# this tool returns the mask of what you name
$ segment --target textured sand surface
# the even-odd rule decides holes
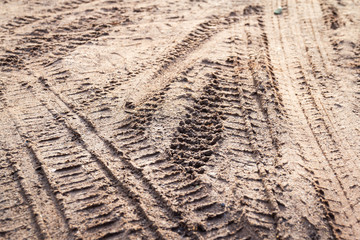
[[[360,2],[356,0],[190,0],[20,0],[8,1],[0,0],[0,239],[282,239],[335,239],[360,240]],[[273,13],[280,5],[283,9],[281,16]]]

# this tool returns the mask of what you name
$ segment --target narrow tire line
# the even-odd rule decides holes
[[[314,178],[318,178],[317,177],[314,171],[306,168],[304,166],[304,169],[310,173],[310,179],[308,179],[311,183],[314,189],[315,189],[317,200],[319,202],[326,220],[327,226],[329,227],[331,235],[333,239],[338,240],[340,239],[337,233],[333,223],[331,222],[330,217],[328,217],[331,212],[330,208],[331,207],[326,204],[326,200],[325,196],[321,194],[320,190],[321,190],[319,181],[314,179]],[[304,161],[306,159],[304,155],[304,151],[300,144],[298,144],[299,146],[300,155],[299,155]]]
[[[49,239],[50,236],[48,234],[45,230],[46,228],[43,221],[40,220],[41,216],[36,212],[39,212],[36,207],[32,202],[30,195],[23,185],[22,181],[20,180],[25,178],[21,175],[21,170],[17,167],[15,163],[8,158],[6,159],[9,163],[16,179],[17,184],[19,188],[19,191],[25,202],[28,206],[31,217],[31,221],[34,225],[36,234],[38,239],[42,240]]]
[[[251,148],[253,151],[252,156],[256,163],[258,170],[258,174],[261,179],[262,182],[265,189],[266,195],[268,196],[270,205],[272,209],[274,222],[275,222],[276,236],[279,232],[278,228],[279,216],[280,209],[275,197],[275,196],[269,183],[268,175],[266,170],[265,169],[261,160],[263,156],[262,155],[259,149],[256,148],[252,142],[256,141],[256,139],[253,134],[252,132],[253,132],[250,121],[246,115],[244,114],[245,110],[243,108],[240,102],[240,108],[244,115],[244,120],[246,128],[246,132],[250,140],[249,144]],[[243,96],[241,91],[238,92]]]
[[[42,175],[42,177],[40,177],[45,185],[45,189],[51,197],[51,198],[55,205],[57,210],[65,224],[65,225],[68,230],[68,235],[69,239],[75,239],[76,236],[73,233],[73,232],[69,226],[68,218],[66,216],[64,210],[65,208],[63,204],[56,197],[54,193],[55,191],[53,187],[51,185],[43,167],[43,162],[44,162],[37,153],[38,151],[32,142],[28,141],[26,141],[26,146],[29,152],[32,159],[39,167],[40,175]]]
[[[279,215],[280,209],[277,202],[269,182],[268,175],[263,164],[261,160],[263,157],[260,149],[255,146],[253,142],[256,141],[256,137],[254,136],[251,124],[248,116],[247,116],[243,107],[244,91],[240,84],[239,88],[239,92],[240,96],[239,101],[239,108],[243,114],[245,123],[246,133],[248,135],[250,148],[252,149],[253,153],[251,154],[253,159],[255,160],[258,171],[258,174],[264,187],[267,197],[268,197],[272,213],[272,217],[274,221],[274,227],[276,231],[276,236],[278,236],[279,230],[278,231],[279,219]],[[235,69],[235,73],[238,77],[238,81],[241,82],[240,73],[237,69],[241,69],[241,64],[238,60],[234,62],[233,66]],[[251,70],[250,62],[247,63],[249,64],[244,64]],[[264,115],[263,109],[260,109],[262,112]],[[260,100],[256,98],[257,102]],[[248,50],[248,45],[247,48]]]
[[[276,238],[281,240],[280,227],[280,220],[284,218],[281,217],[279,205],[277,201],[269,179],[269,174],[266,169],[263,162],[264,156],[260,146],[255,146],[253,142],[256,142],[256,137],[253,132],[250,117],[245,115],[245,110],[240,102],[240,107],[245,117],[245,124],[250,141],[250,145],[254,153],[252,154],[257,166],[259,175],[262,181],[272,209],[276,232]],[[281,99],[279,98],[274,85],[274,80],[269,72],[270,71],[269,66],[266,61],[269,56],[267,43],[267,39],[265,31],[265,26],[261,17],[257,19],[257,25],[260,29],[260,34],[259,45],[260,49],[263,48],[264,53],[261,52],[256,54],[261,54],[260,61],[263,60],[266,67],[265,73],[267,78],[269,78],[271,85],[272,83],[271,90],[273,90],[276,97],[276,103],[281,106]],[[276,156],[272,156],[275,164],[277,163],[276,158],[280,155],[278,142],[280,141],[274,136],[273,127],[270,121],[268,110],[264,106],[264,97],[261,95],[266,94],[266,91],[260,95],[256,93],[255,97],[258,107],[262,114],[266,122],[267,128],[269,132],[271,143],[275,147]],[[249,59],[247,66],[251,76],[254,89],[257,89],[259,84],[261,83],[261,76],[257,76],[258,72],[254,67],[258,64],[259,59],[256,56],[255,60]],[[246,34],[247,41],[246,48],[249,49],[249,35]],[[236,61],[235,64],[239,69],[240,62]],[[243,89],[240,93],[243,100]],[[240,76],[239,71],[236,75]],[[262,8],[260,12],[264,12]]]

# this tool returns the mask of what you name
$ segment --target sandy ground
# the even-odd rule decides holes
[[[249,1],[241,0],[65,0],[0,0],[0,239],[268,239],[341,239],[360,240],[360,2],[356,0],[268,0]],[[280,5],[283,9],[281,16],[273,13]]]

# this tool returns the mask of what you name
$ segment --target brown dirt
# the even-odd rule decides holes
[[[360,239],[360,2],[355,0],[274,0],[270,1],[200,0],[183,1],[155,0],[20,0],[8,1],[0,0],[0,239],[317,239]],[[279,6],[284,6],[283,15],[274,15],[273,11]]]

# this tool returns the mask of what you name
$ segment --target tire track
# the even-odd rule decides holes
[[[313,41],[318,46],[314,47],[309,45],[306,51],[309,64],[312,69],[312,74],[317,81],[315,81],[318,89],[321,89],[321,94],[323,98],[319,99],[319,103],[329,130],[333,136],[337,143],[341,147],[343,154],[348,155],[346,158],[355,159],[359,150],[356,146],[359,139],[357,136],[352,134],[355,130],[354,128],[343,129],[341,126],[351,123],[350,125],[357,125],[356,117],[353,113],[353,108],[347,104],[356,101],[355,96],[348,96],[346,89],[348,83],[344,83],[340,79],[345,77],[337,73],[341,71],[339,67],[332,63],[336,61],[332,56],[335,54],[330,43],[332,40],[326,36],[320,35],[317,29],[321,29],[321,26],[316,22],[311,20],[310,16],[306,16],[309,20],[307,22],[310,26],[305,28],[304,32],[311,29],[311,34],[305,35],[305,39],[309,36],[313,36]],[[319,4],[312,3],[312,10],[309,8],[309,12],[313,11],[313,15],[320,12]],[[349,76],[348,82],[354,81],[355,83],[354,76]],[[338,114],[341,112],[346,110],[347,114]],[[340,108],[339,110],[334,110],[334,106]],[[343,103],[341,105],[337,104],[341,102]]]
[[[0,58],[0,64],[6,72],[14,69],[19,69],[26,68],[28,62],[32,64],[37,62],[44,66],[48,66],[59,60],[63,56],[73,51],[79,46],[102,36],[107,35],[113,26],[122,24],[129,19],[124,14],[127,10],[124,8],[110,7],[105,7],[95,11],[89,16],[86,10],[80,12],[72,22],[65,22],[64,15],[59,15],[49,19],[45,19],[44,22],[36,24],[33,30],[25,34],[19,39],[15,38],[11,40],[14,47],[10,49],[6,49]],[[42,26],[47,23],[46,27]]]
[[[241,221],[240,222],[241,227],[238,231],[228,232],[220,237],[227,238],[251,236],[251,232],[256,233],[252,237],[256,239],[270,239],[275,238],[275,221],[273,217],[272,208],[264,184],[265,175],[259,174],[258,166],[257,151],[253,145],[254,132],[252,130],[254,123],[262,120],[254,119],[249,123],[251,112],[251,99],[255,99],[249,94],[254,91],[251,88],[251,83],[246,83],[252,79],[239,77],[237,71],[226,69],[220,69],[212,76],[213,80],[211,85],[215,94],[219,99],[218,104],[223,114],[221,118],[223,127],[220,136],[215,136],[213,139],[221,138],[221,142],[219,146],[213,150],[214,153],[209,157],[207,170],[211,170],[211,165],[224,165],[234,170],[236,179],[232,179],[225,173],[219,172],[215,175],[208,173],[218,184],[212,183],[220,187],[225,184],[231,186],[231,181],[235,182],[240,199],[239,207],[242,211]],[[229,58],[227,62],[233,62],[235,68],[239,66],[239,56],[234,63],[233,58]],[[228,149],[223,148],[221,145],[232,147]],[[211,140],[209,145],[213,145],[213,140]],[[247,235],[241,235],[248,230]],[[247,66],[242,62],[241,67]],[[247,187],[250,183],[253,187]],[[240,43],[235,40],[235,44]]]
[[[352,108],[350,112],[358,117],[359,115],[359,108],[356,103],[359,101],[359,83],[358,79],[359,73],[359,63],[358,59],[359,49],[359,44],[358,37],[359,33],[356,26],[359,22],[358,16],[351,11],[358,8],[359,3],[348,1],[340,2],[331,2],[327,3],[336,7],[338,15],[343,22],[343,26],[338,30],[334,31],[330,30],[325,33],[331,43],[333,52],[330,56],[331,63],[332,61],[337,69],[334,73],[340,73],[338,84],[339,82],[344,90],[349,88],[352,90],[346,92],[346,96],[351,96],[354,103],[350,104]],[[353,137],[349,139],[357,138],[358,134],[350,134],[354,132],[358,133],[358,129],[350,129],[348,134]],[[348,114],[339,114],[336,116],[343,116]],[[338,34],[338,31],[342,31],[344,34]],[[315,2],[314,5],[318,6],[319,2]],[[346,68],[347,70],[343,72],[342,68]],[[351,148],[357,148],[357,144]],[[322,15],[326,15],[325,11]],[[323,5],[323,2],[319,3]]]
[[[204,88],[203,97],[195,101],[193,106],[189,108],[184,121],[180,121],[167,154],[163,154],[152,145],[143,128],[147,125],[157,109],[154,105],[162,104],[163,99],[158,97],[158,102],[152,103],[157,99],[156,95],[149,101],[134,109],[134,116],[127,121],[122,122],[122,126],[117,127],[114,138],[116,144],[121,143],[120,149],[127,149],[127,153],[135,164],[144,169],[151,177],[153,182],[175,208],[180,209],[181,215],[185,220],[184,236],[192,236],[198,238],[204,237],[208,239],[224,236],[252,236],[251,230],[240,225],[247,222],[240,211],[233,216],[225,208],[225,204],[211,197],[215,195],[205,183],[201,181],[200,174],[204,173],[202,166],[209,162],[214,150],[206,145],[215,145],[220,138],[219,134],[222,126],[219,122],[219,112],[215,107],[220,100],[216,98],[213,88],[209,85]],[[204,106],[206,102],[213,107],[211,108]],[[144,117],[143,112],[149,114]],[[128,107],[133,107],[128,103]]]
[[[261,16],[257,16],[263,14],[263,7],[257,6],[251,9],[256,9],[255,16],[247,16],[245,26],[246,41],[245,46],[247,47],[248,57],[247,62],[234,61],[235,66],[239,69],[237,73],[240,79],[246,79],[246,76],[251,76],[248,83],[244,85],[252,88],[243,88],[242,90],[245,101],[242,111],[247,115],[245,118],[245,124],[249,138],[253,156],[258,170],[259,176],[264,186],[265,193],[269,199],[270,211],[268,215],[275,229],[275,237],[283,237],[280,231],[280,226],[281,222],[284,218],[279,208],[285,206],[280,199],[280,194],[275,190],[276,180],[276,176],[270,176],[275,173],[274,166],[276,166],[279,155],[279,141],[275,136],[275,127],[272,121],[276,120],[271,118],[271,114],[276,118],[281,118],[280,101],[281,97],[278,94],[278,88],[276,85],[276,79],[273,73],[268,50],[268,42],[266,33],[264,31],[264,23]],[[240,69],[243,64],[247,64],[247,74],[241,75],[244,73]],[[277,132],[278,136],[282,133]],[[252,116],[254,113],[259,114]]]
[[[313,96],[312,99],[314,105],[313,107],[320,113],[324,108],[322,115],[325,117],[320,118],[312,113],[311,119],[312,118],[316,119],[314,123],[310,123],[312,126],[318,124],[314,132],[324,154],[329,160],[334,169],[334,171],[339,179],[340,185],[344,192],[345,196],[348,200],[351,208],[355,216],[358,215],[356,211],[355,204],[357,204],[359,197],[353,189],[360,187],[355,183],[358,182],[357,177],[359,172],[355,162],[351,159],[356,159],[355,155],[351,154],[351,152],[344,147],[344,143],[340,143],[337,136],[336,127],[331,122],[330,117],[326,111],[322,102],[316,98],[311,83],[307,81],[305,84],[308,92]],[[317,66],[313,63],[312,58],[308,54],[308,61],[313,70],[313,75],[315,79],[322,79],[325,77],[321,76],[323,69],[317,70]],[[318,120],[322,121],[322,128],[318,126],[320,125]],[[304,75],[305,81],[309,78]],[[327,120],[326,117],[330,119],[330,124]],[[311,56],[317,56],[313,52]],[[305,42],[309,42],[305,38]],[[340,149],[338,145],[342,146]],[[345,171],[347,174],[343,175]],[[319,43],[318,46],[322,46]],[[327,89],[331,89],[329,86]],[[331,131],[335,129],[335,132]]]
[[[315,173],[314,169],[319,170],[322,168],[316,165],[321,163],[321,156],[319,156],[313,146],[316,146],[312,139],[306,136],[308,130],[298,122],[294,123],[290,123],[290,125],[286,127],[289,133],[287,141],[290,142],[282,147],[283,158],[290,161],[281,163],[289,168],[287,169],[293,173],[298,173],[293,175],[293,181],[283,181],[282,185],[289,189],[286,184],[294,184],[296,188],[306,189],[307,194],[306,198],[301,196],[295,199],[294,203],[288,205],[297,206],[297,210],[291,210],[297,213],[297,217],[303,238],[315,238],[322,237],[334,238],[332,231],[332,226],[329,222],[330,218],[324,218],[326,206],[319,197],[319,192],[317,187],[319,182],[315,176],[321,176],[322,173]],[[279,77],[279,81],[283,81],[283,86],[281,91],[287,100],[285,105],[287,109],[289,119],[294,119],[299,118],[299,115],[293,111],[301,108],[296,105],[294,101],[297,97],[292,86],[293,82],[285,83],[295,74],[292,70],[294,66],[287,59],[288,56],[284,54],[288,51],[286,39],[291,32],[289,28],[284,27],[281,23],[293,16],[292,22],[297,24],[297,19],[295,13],[289,14],[285,10],[284,14],[285,20],[277,20],[279,17],[267,17],[267,22],[273,22],[273,28],[267,28],[269,32],[275,32],[270,42],[271,50],[271,59],[281,68],[274,73]],[[286,150],[286,145],[291,145],[294,144],[291,148],[295,149],[300,148],[299,153],[290,153],[294,150]],[[281,5],[290,8],[295,4],[292,2],[288,4],[285,0]],[[306,150],[302,150],[302,146],[301,142],[311,142],[306,146]],[[314,165],[313,170],[306,168],[310,164]],[[292,138],[299,139],[297,144],[293,143]],[[310,207],[313,214],[305,213]],[[274,2],[271,7],[275,9],[278,5]],[[297,186],[294,182],[302,182],[301,186]],[[319,158],[319,162],[310,160]],[[321,201],[321,205],[319,205],[318,201]],[[295,104],[294,108],[290,107]],[[302,206],[305,202],[306,206]],[[281,45],[276,45],[281,42]],[[289,223],[291,221],[288,217]]]
[[[31,153],[25,150],[26,149],[24,141],[19,136],[15,127],[11,122],[11,118],[5,111],[2,111],[2,116],[6,116],[2,121],[1,126],[7,126],[8,132],[4,135],[2,135],[2,139],[9,139],[6,144],[9,148],[7,156],[15,167],[20,180],[18,180],[23,182],[24,190],[27,194],[29,202],[33,207],[34,213],[39,224],[40,229],[39,230],[41,235],[46,238],[52,237],[74,239],[68,226],[67,221],[61,210],[62,208],[56,199],[48,183],[43,176],[45,175],[41,168],[40,164],[34,161],[35,159],[31,157]],[[10,135],[17,140],[15,141],[11,141],[8,135]],[[43,208],[43,203],[46,203],[47,207]],[[20,162],[16,159],[21,159],[24,161]],[[34,189],[38,189],[35,192]]]
[[[187,55],[195,49],[203,45],[205,41],[209,39],[216,34],[225,29],[229,27],[233,23],[237,22],[238,20],[236,11],[233,11],[224,16],[214,16],[209,20],[198,25],[195,30],[191,31],[181,42],[175,45],[163,58],[163,56],[156,62],[160,62],[160,66],[153,77],[153,78],[159,75],[172,64],[186,55]]]
[[[4,238],[15,238],[44,239],[45,235],[41,232],[38,220],[35,214],[33,207],[29,202],[28,194],[25,190],[21,182],[21,176],[19,176],[18,171],[14,165],[13,160],[11,156],[10,149],[4,148],[2,147],[0,154],[1,160],[0,175],[1,173],[1,181],[0,185],[1,191],[0,212],[1,210],[0,221],[1,225],[0,230],[0,237]]]
[[[146,221],[139,218],[139,209],[135,208],[130,197],[117,189],[118,184],[109,176],[94,156],[90,153],[78,142],[77,135],[72,133],[57,122],[44,106],[40,102],[28,100],[33,97],[27,90],[18,90],[12,89],[14,93],[13,99],[17,96],[18,102],[27,109],[11,107],[11,111],[23,137],[27,136],[30,142],[30,148],[45,173],[58,200],[63,203],[64,207],[65,215],[68,219],[70,228],[74,231],[77,237],[83,237],[91,239],[104,239],[110,237],[123,237],[127,238],[132,235],[155,238],[154,234],[149,232]],[[34,120],[43,125],[43,129],[40,130],[33,127]]]
[[[171,208],[168,204],[156,190],[140,168],[130,162],[126,155],[104,137],[98,134],[93,123],[77,111],[73,111],[69,105],[61,99],[62,98],[48,86],[44,87],[52,91],[52,101],[44,103],[53,115],[62,119],[66,123],[66,127],[77,136],[88,151],[101,162],[101,166],[105,169],[110,177],[126,192],[134,199],[138,202],[143,216],[150,221],[153,225],[154,230],[159,232],[160,236],[168,238],[175,238],[178,236],[173,232],[180,228],[179,219],[177,211]],[[49,94],[42,92],[37,92],[36,95],[41,96],[43,95],[49,97]],[[161,225],[155,223],[161,219]],[[44,83],[43,79],[41,82]]]
[[[288,108],[284,109],[282,95],[288,96],[283,90],[284,85],[282,78],[283,72],[278,68],[283,64],[278,62],[278,52],[274,56],[273,51],[277,52],[279,48],[275,48],[271,38],[270,42],[267,33],[275,31],[264,24],[273,21],[270,16],[264,16],[258,18],[256,23],[250,21],[246,26],[251,26],[258,25],[261,31],[257,30],[248,30],[248,48],[250,45],[250,57],[249,62],[250,70],[254,79],[254,85],[256,88],[257,102],[267,124],[262,129],[268,128],[269,132],[269,147],[264,149],[264,145],[259,147],[265,153],[265,159],[274,159],[264,166],[267,173],[268,191],[273,194],[273,200],[275,208],[278,212],[275,218],[277,223],[277,237],[286,239],[290,237],[290,232],[302,239],[308,239],[329,236],[329,226],[323,220],[322,213],[323,209],[317,205],[318,197],[311,181],[300,187],[306,189],[307,195],[306,200],[301,196],[294,196],[293,192],[297,190],[296,182],[302,181],[304,177],[302,166],[297,170],[294,169],[293,157],[297,158],[301,157],[289,153],[289,148],[296,148],[297,146],[290,147],[292,143],[290,134],[293,132],[292,126],[287,124],[288,114]],[[262,84],[267,82],[282,83],[273,85],[275,87],[263,87]],[[308,209],[313,208],[314,214],[308,214],[305,209]],[[253,44],[260,46],[260,50],[254,51]],[[275,41],[282,42],[281,34]],[[269,149],[272,149],[274,155],[266,156],[270,153]],[[282,2],[282,6],[288,6],[287,2]],[[280,96],[278,101],[273,97],[277,95]],[[267,142],[263,140],[255,142]],[[271,6],[275,9],[277,5]],[[284,12],[285,18],[288,14]],[[258,134],[255,137],[264,135]],[[278,22],[274,22],[275,27]],[[265,12],[269,12],[268,8]],[[317,221],[315,225],[313,221]]]
[[[343,157],[335,145],[337,145],[327,127],[323,115],[314,98],[313,91],[314,91],[309,84],[311,77],[307,75],[307,71],[303,68],[307,65],[302,59],[296,57],[289,67],[299,70],[292,73],[296,78],[293,82],[299,103],[310,130],[311,130],[311,134],[319,148],[319,152],[327,162],[326,168],[331,170],[326,173],[319,168],[310,169],[309,172],[315,175],[316,180],[314,186],[320,187],[321,191],[317,190],[328,202],[322,201],[327,212],[327,218],[333,230],[333,234],[339,239],[342,231],[344,237],[353,235],[351,228],[356,225],[356,221],[353,217],[353,214],[347,211],[353,207],[346,194],[347,190],[341,185],[349,183],[347,179],[343,174],[342,178],[338,168],[342,166],[339,163]],[[340,204],[343,204],[348,207],[341,207],[345,212],[339,212],[339,207],[334,207],[340,203],[336,199],[341,199]],[[347,219],[346,222],[351,221],[350,225],[344,224],[343,219]],[[287,34],[282,33],[282,39],[288,38]],[[335,197],[333,192],[339,192],[339,196]],[[292,51],[289,49],[285,49],[284,53],[286,57],[286,51]],[[282,42],[283,48],[287,43]],[[332,179],[332,183],[329,184],[329,179]],[[330,203],[330,213],[329,211],[329,201]],[[294,30],[298,32],[302,30]],[[281,40],[285,42],[289,40]],[[300,42],[299,46],[303,46]],[[323,163],[317,163],[322,165]],[[321,176],[326,176],[325,178]]]
[[[323,172],[321,173],[316,173],[314,174],[314,170],[315,169],[320,172],[320,169],[322,168],[313,167],[315,168],[313,169],[308,169],[305,165],[302,165],[307,171],[314,175],[315,175],[315,177],[313,177],[317,180],[312,180],[312,184],[314,185],[316,190],[321,197],[320,198],[323,198],[324,192],[323,190],[319,191],[319,186],[322,190],[322,188],[319,184],[319,176],[326,175],[324,176],[328,175],[328,176],[330,175]],[[330,223],[331,228],[332,226],[333,233],[336,237],[337,234],[334,228],[331,223],[331,219],[332,218],[328,217],[329,212],[327,211],[329,210],[328,205],[327,207],[328,202],[325,202],[321,199],[319,200],[324,204],[324,208],[326,211],[326,218]],[[304,80],[304,76],[302,76],[296,79],[299,83],[300,82]],[[324,178],[321,179],[322,184],[324,184]],[[304,89],[304,87],[303,86],[299,86],[300,89]],[[340,188],[342,186],[338,185],[334,187]],[[296,69],[297,68],[293,65],[289,65],[292,67]],[[305,118],[307,118],[305,114],[304,113]],[[322,151],[319,148],[320,152]],[[294,75],[297,73],[293,73]],[[303,72],[300,73],[304,74]],[[298,64],[300,64],[299,61]],[[300,100],[299,100],[300,102],[302,101]],[[309,122],[306,123],[309,124]],[[331,176],[334,177],[334,176],[335,175]]]
[[[357,186],[351,184],[352,180],[352,179],[347,180],[348,176],[346,175],[339,174],[340,168],[344,166],[338,161],[342,161],[342,156],[337,147],[337,145],[331,137],[331,135],[326,131],[326,127],[320,124],[324,124],[319,117],[319,112],[315,115],[310,115],[308,111],[314,110],[314,111],[318,110],[317,105],[307,105],[303,102],[301,106],[302,106],[304,114],[307,119],[310,128],[315,139],[331,170],[333,175],[338,183],[337,186],[344,196],[341,200],[344,205],[349,204],[350,209],[354,210],[354,209],[347,194],[348,190],[346,189],[352,186]],[[305,78],[303,72],[299,72],[297,79],[301,85],[306,85]],[[302,101],[309,101],[308,94],[309,89],[308,87],[306,93],[302,93]],[[332,212],[336,212],[335,208],[334,210],[330,211],[329,215],[333,216]],[[336,228],[335,230],[340,233],[342,233],[340,229]],[[351,225],[355,224],[356,220],[353,219]],[[339,224],[343,230],[346,226]],[[347,217],[351,218],[350,216],[355,216],[351,214]],[[314,122],[311,122],[315,119],[318,119]],[[330,217],[329,219],[334,219],[334,217]],[[347,186],[343,184],[350,184]],[[343,219],[340,216],[339,219]],[[300,86],[297,87],[301,88]]]
[[[93,2],[94,0],[75,0],[70,1],[63,1],[65,2],[59,4],[59,6],[56,6],[52,8],[46,8],[39,10],[41,11],[36,12],[36,14],[28,15],[17,16],[13,18],[6,23],[0,25],[0,28],[5,29],[2,31],[5,31],[12,32],[18,28],[24,27],[24,26],[32,24],[38,21],[40,21],[49,18],[54,15],[58,15],[66,11],[73,11],[78,8],[84,4],[87,4]],[[46,15],[46,13],[51,14],[53,15]],[[44,16],[40,14],[45,13]]]
[[[356,84],[356,74],[344,74],[340,68],[347,65],[351,67],[356,62],[354,56],[346,56],[351,63],[344,62],[344,59],[334,59],[335,55],[341,55],[334,47],[335,43],[330,34],[328,36],[319,33],[318,29],[322,29],[318,22],[312,20],[309,14],[307,23],[311,26],[305,28],[304,33],[306,29],[311,29],[311,34],[304,37],[313,36],[314,41],[318,47],[308,46],[306,53],[308,56],[308,61],[312,68],[312,73],[317,81],[317,88],[321,89],[321,93],[323,97],[320,102],[325,117],[326,123],[338,144],[348,156],[347,158],[355,159],[360,149],[356,146],[359,139],[357,135],[352,133],[357,130],[350,125],[357,126],[356,115],[354,109],[352,102],[356,102],[356,94],[349,94],[348,90],[349,84]],[[313,12],[312,16],[317,15],[321,12],[320,4],[316,2],[312,2],[312,8],[308,11]],[[341,80],[344,78],[348,79],[345,81]],[[339,64],[332,64],[337,61]],[[312,49],[316,49],[315,53]]]
[[[130,157],[130,161],[150,177],[150,182],[170,205],[173,209],[178,209],[179,214],[187,219],[177,231],[184,237],[199,238],[202,236],[198,233],[204,231],[204,226],[195,222],[191,222],[187,216],[192,214],[185,204],[181,209],[178,203],[184,201],[183,198],[190,197],[185,193],[188,188],[191,192],[208,195],[204,186],[199,186],[199,180],[187,176],[184,169],[172,163],[168,160],[169,156],[162,153],[152,146],[145,132],[145,126],[149,124],[152,117],[160,104],[162,104],[164,99],[164,92],[161,92],[157,95],[155,95],[148,101],[136,108],[131,103],[127,103],[126,107],[134,113],[127,119],[116,124],[112,125],[114,134],[111,138],[114,145]],[[215,204],[219,208],[219,204],[213,203],[209,205],[196,205],[201,212],[202,206],[211,208]],[[198,201],[194,199],[194,204]],[[177,187],[175,183],[180,184]]]

